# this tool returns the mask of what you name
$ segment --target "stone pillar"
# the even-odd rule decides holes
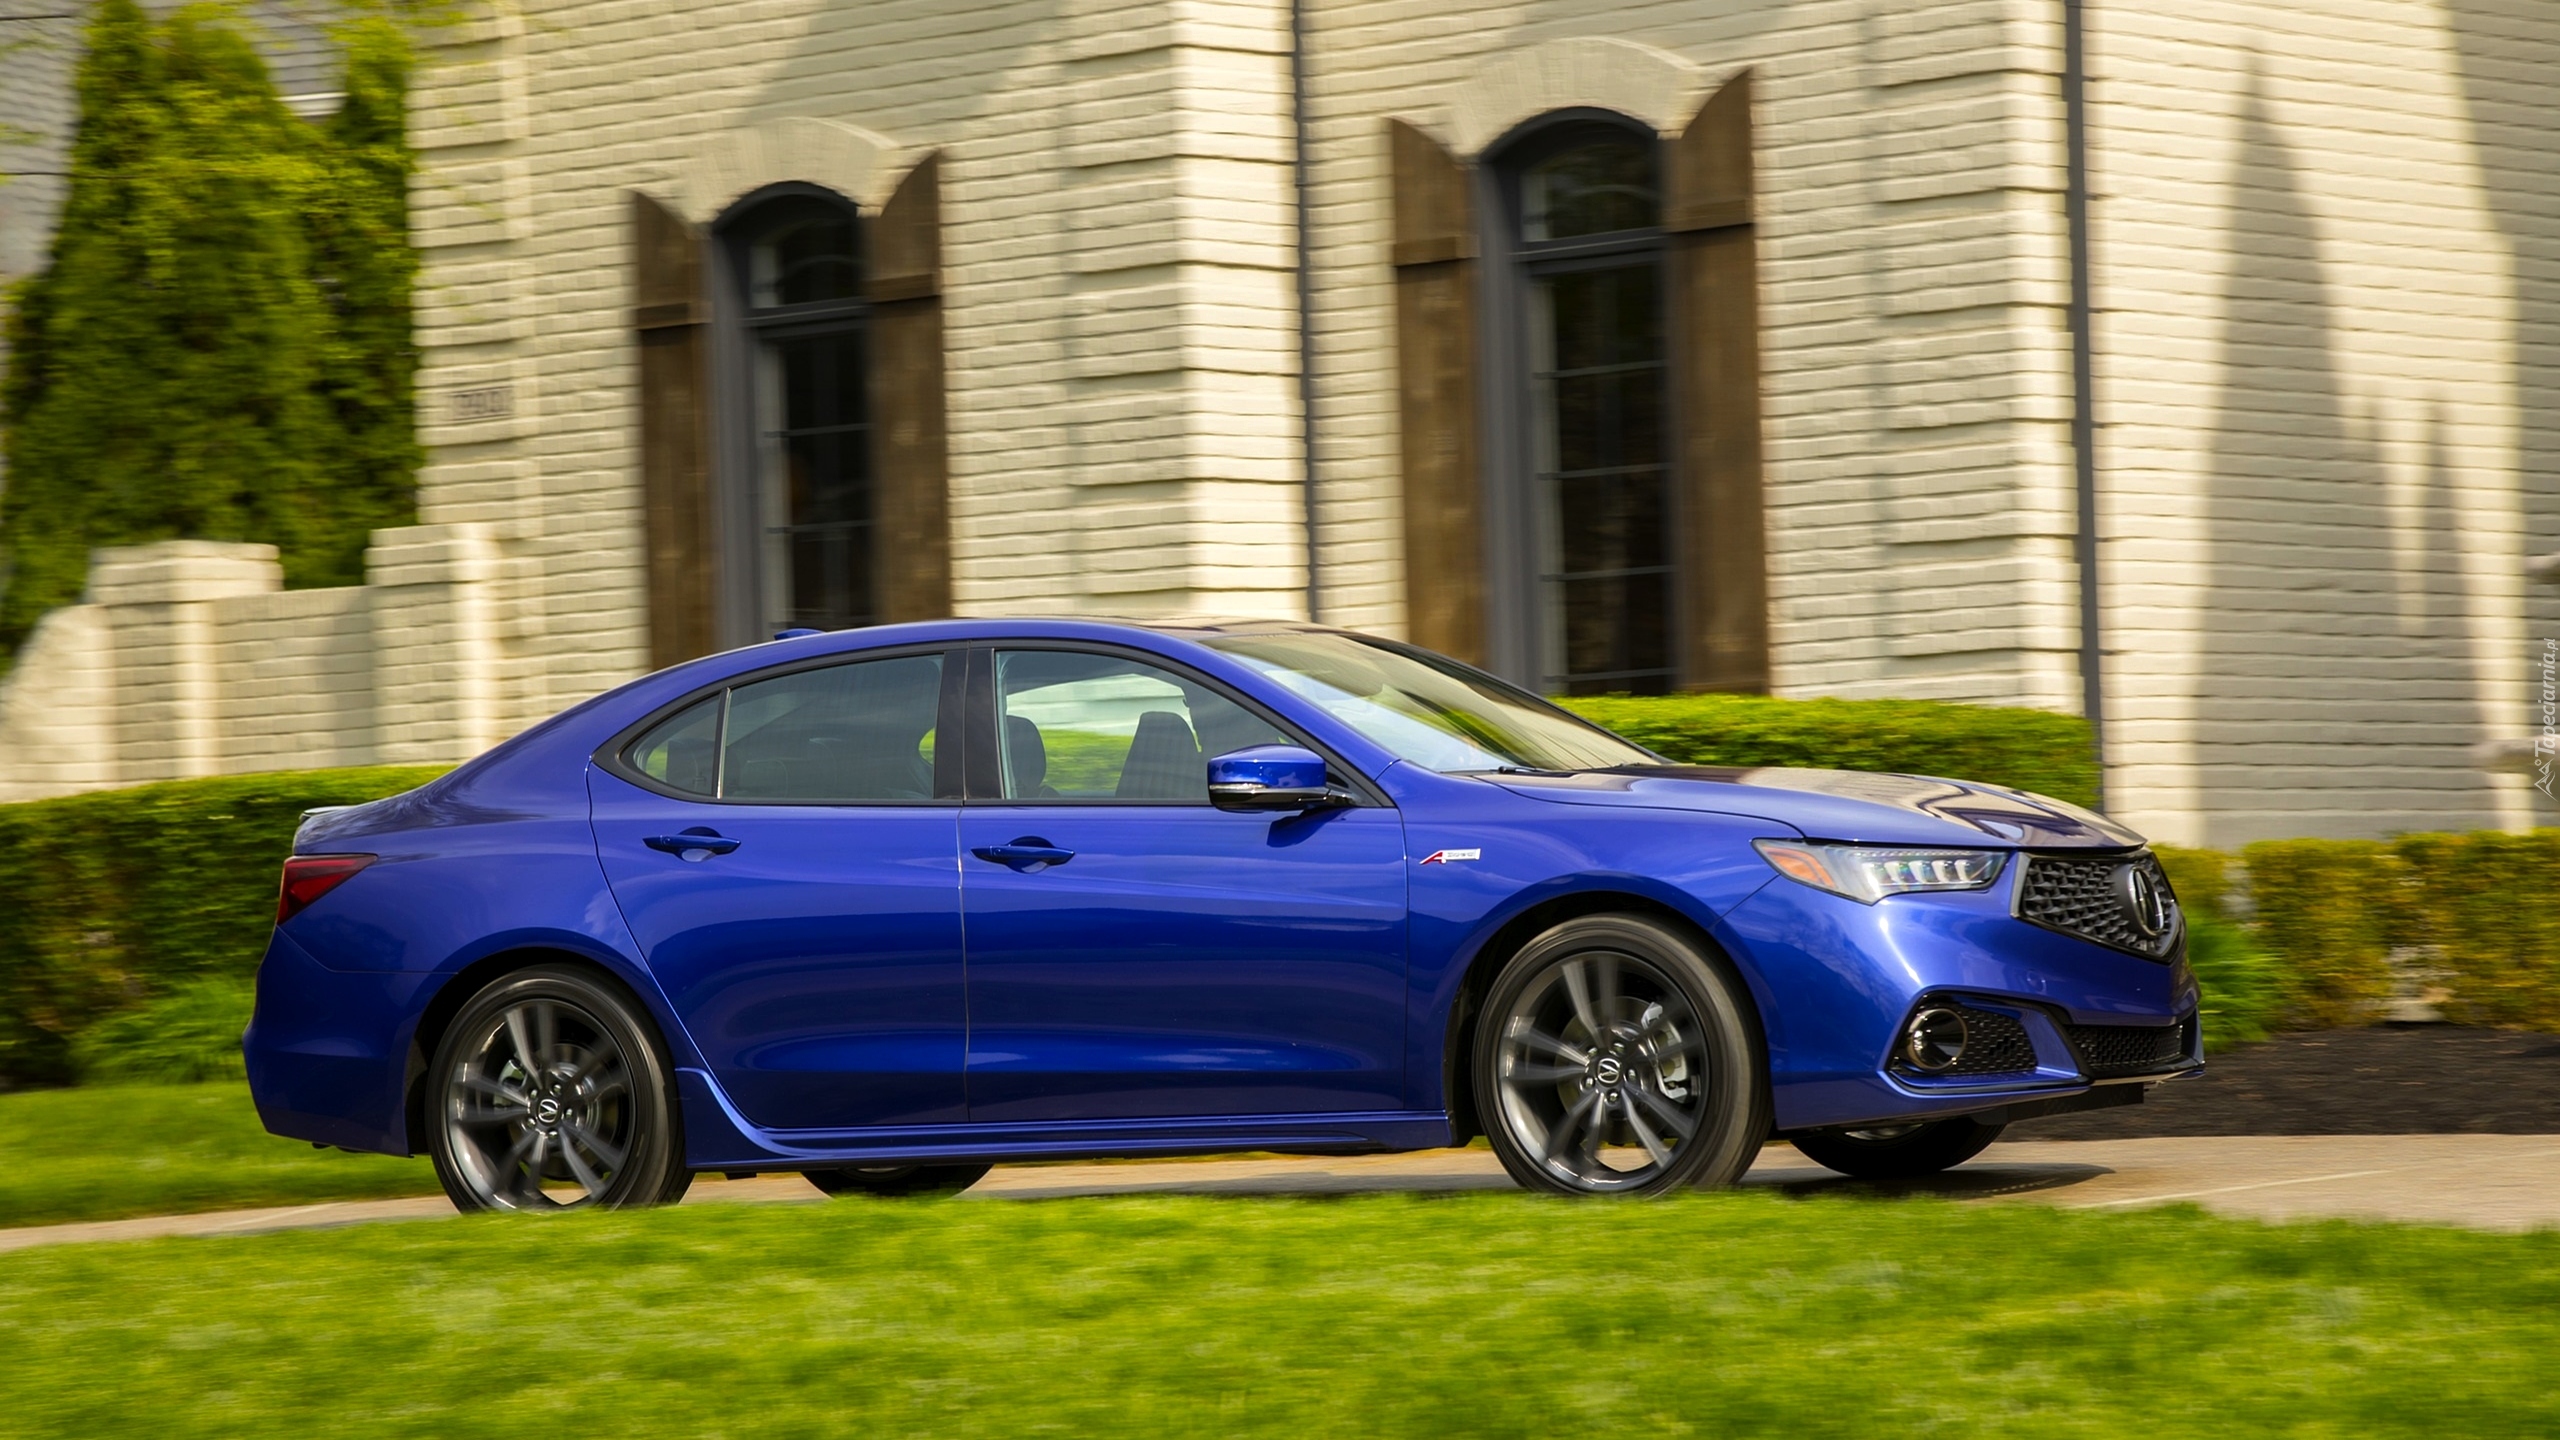
[[[101,549],[93,553],[88,597],[103,617],[111,686],[113,783],[124,784],[207,776],[218,772],[221,753],[214,639],[214,602],[230,597],[273,592],[281,587],[281,568],[273,545],[174,540],[138,546]]]
[[[470,522],[376,530],[367,554],[374,646],[374,686],[378,761],[387,764],[457,762],[487,748],[499,738],[497,673],[499,652],[493,595],[500,568],[499,552],[486,524]]]

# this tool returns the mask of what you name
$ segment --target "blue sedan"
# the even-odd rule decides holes
[[[2076,806],[1990,785],[1898,775],[1678,766],[1457,661],[1382,639],[1304,625],[971,620],[795,637],[683,664],[579,705],[410,794],[307,816],[286,869],[245,1053],[260,1115],[274,1133],[359,1150],[428,1155],[463,1209],[646,1205],[677,1199],[696,1172],[800,1171],[831,1194],[956,1190],[1002,1160],[1258,1150],[1340,1154],[1454,1146],[1481,1132],[1522,1186],[1569,1195],[1731,1184],[1773,1135],[1853,1176],[1922,1175],[1973,1157],[2012,1119],[2139,1100],[2146,1085],[2200,1066],[2196,1000],[2171,887],[2139,836]]]

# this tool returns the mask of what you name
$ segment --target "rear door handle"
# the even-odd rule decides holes
[[[726,855],[738,849],[742,843],[739,839],[723,837],[709,827],[693,827],[677,834],[648,837],[642,842],[649,848],[678,856],[685,860],[697,862],[712,855]]]
[[[1076,852],[1055,846],[1041,837],[1021,837],[1007,844],[973,847],[973,853],[982,860],[1005,865],[1022,873],[1035,873],[1039,870],[1066,863],[1074,857]]]

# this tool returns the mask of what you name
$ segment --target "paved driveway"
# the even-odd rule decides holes
[[[2273,1220],[2337,1217],[2439,1223],[2497,1230],[2560,1226],[2560,1135],[2419,1135],[2334,1137],[2193,1137],[1999,1144],[1967,1166],[1924,1181],[1879,1185],[1845,1180],[1781,1144],[1766,1149],[1744,1185],[1792,1194],[1927,1194],[1976,1203],[2037,1203],[2100,1210],[2189,1201],[2223,1214]],[[1490,1152],[1478,1149],[1368,1157],[1002,1166],[965,1196],[968,1201],[1132,1194],[1290,1195],[1513,1189]],[[240,1233],[451,1216],[443,1198],[417,1198],[0,1230],[0,1251],[52,1243]],[[796,1175],[735,1182],[707,1179],[694,1185],[686,1204],[823,1201]]]

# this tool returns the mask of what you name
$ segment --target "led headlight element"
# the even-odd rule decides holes
[[[1965,891],[1985,888],[2001,875],[2007,852],[1842,845],[1762,839],[1753,844],[1774,869],[1794,880],[1871,905],[1887,895],[1918,891]]]

